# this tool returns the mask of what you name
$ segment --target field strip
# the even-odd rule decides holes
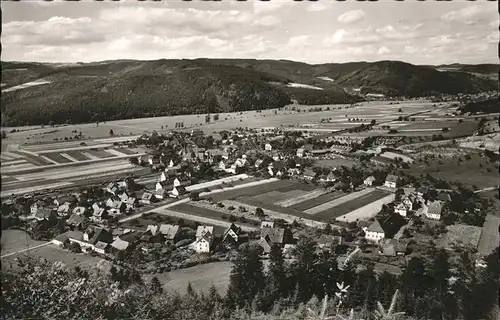
[[[87,175],[86,174],[85,179],[89,179],[98,178],[111,175],[122,174],[132,172],[139,170],[141,169],[139,168],[135,167],[133,168],[125,169],[106,172],[102,172],[97,174]],[[80,175],[79,177],[74,177],[66,179],[69,181],[75,182],[83,179]]]
[[[335,219],[336,221],[349,222],[356,221],[357,219],[362,220],[366,220],[371,218],[377,215],[381,210],[383,205],[392,202],[395,198],[395,194],[391,194],[387,196],[371,203],[356,209],[348,213],[338,217]]]
[[[113,166],[94,168],[90,168],[83,170],[71,170],[70,172],[62,173],[54,173],[47,175],[47,179],[62,179],[79,176],[95,174],[103,174],[106,172],[125,169],[134,168],[135,166],[129,163],[119,165],[115,164],[111,165]]]
[[[3,153],[0,157],[1,160],[5,161],[9,161],[14,160],[14,158],[6,156],[4,156]]]
[[[192,185],[187,187],[186,188],[187,191],[195,191],[210,187],[216,186],[222,184],[222,182],[227,182],[225,183],[237,181],[241,179],[246,179],[250,177],[246,174],[239,174],[239,175],[227,177],[220,179],[207,182],[199,184]],[[246,185],[249,186],[249,184]]]
[[[135,135],[133,136],[127,136],[123,137],[109,138],[98,139],[92,140],[95,142],[108,143],[121,142],[131,140],[136,140],[142,136],[140,135]]]
[[[30,180],[42,177],[45,179],[52,179],[55,175],[59,174],[63,174],[70,173],[74,175],[80,174],[81,171],[93,170],[108,171],[115,169],[119,170],[118,166],[121,164],[125,164],[132,167],[133,165],[127,162],[120,161],[120,162],[113,161],[113,162],[105,164],[97,163],[92,163],[79,166],[82,170],[75,170],[75,168],[71,166],[67,166],[62,168],[50,168],[44,171],[32,173],[19,174],[15,176],[20,180],[25,181]]]
[[[19,149],[15,151],[23,153],[25,153],[32,156],[37,157],[38,157],[38,154],[34,152],[29,151],[21,149]]]
[[[489,213],[486,217],[481,234],[477,250],[480,254],[485,255],[491,254],[493,250],[497,247],[500,240],[500,234],[498,230],[500,223],[500,218]]]
[[[328,191],[323,189],[317,189],[302,195],[298,197],[281,201],[275,203],[276,205],[284,207],[290,207],[297,204],[308,200],[313,199],[324,194],[328,193]]]
[[[17,160],[2,162],[2,166],[7,166],[14,165],[18,164],[27,163],[27,160],[25,159],[21,159],[23,160]]]
[[[105,151],[109,153],[120,157],[121,156],[130,156],[126,154],[119,151],[115,149],[108,149]]]
[[[14,173],[19,170],[23,170],[36,168],[36,166],[30,163],[22,163],[24,164],[20,164],[8,166],[6,167],[2,166],[0,169],[1,172],[4,173]]]
[[[154,210],[159,214],[195,221],[210,225],[214,225],[221,226],[227,228],[231,227],[231,222],[227,222],[222,220],[214,219],[193,214],[184,213],[172,210],[166,209],[162,209],[160,210]],[[255,231],[258,227],[253,228],[248,226],[239,224],[236,222],[235,224],[243,230],[248,231]]]
[[[60,153],[61,156],[73,162],[79,162],[79,161],[68,154],[66,153]]]
[[[289,223],[293,223],[295,221],[306,225],[311,227],[322,228],[326,226],[325,222],[316,221],[288,214],[267,209],[264,208],[264,213],[276,219],[283,219]],[[244,206],[251,212],[255,212],[257,207],[246,203],[232,200],[224,200],[224,202],[237,208],[240,206]]]
[[[16,254],[25,252],[31,250],[39,248],[51,244],[50,240],[49,242],[39,245],[27,248],[16,252],[11,252],[13,253],[6,254],[0,257],[1,258],[5,258]]]
[[[354,199],[369,193],[373,191],[375,189],[371,188],[367,188],[347,195],[343,197],[335,199],[331,201],[322,204],[311,208],[304,211],[304,213],[311,214],[315,214],[332,208],[343,203]]]
[[[92,160],[99,160],[100,158],[93,155],[87,152],[82,151],[81,153],[87,157]]]
[[[60,164],[54,160],[51,159],[45,156],[41,155],[40,157],[45,160],[54,164]]]
[[[105,148],[111,146],[108,144],[97,144],[99,145],[81,146],[77,147],[73,147],[58,149],[46,149],[38,152],[38,154],[51,153],[55,153],[69,151],[75,151],[91,149],[96,148]]]
[[[47,189],[54,189],[62,187],[65,187],[73,184],[74,183],[66,182],[59,182],[61,183],[56,183],[39,186],[22,188],[18,189],[10,190],[2,192],[1,193],[1,197],[4,197],[12,195],[28,193]]]
[[[23,156],[12,152],[6,151],[4,152],[3,153],[3,154],[9,157],[17,159],[22,159],[23,157]]]

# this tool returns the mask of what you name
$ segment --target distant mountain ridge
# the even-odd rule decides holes
[[[443,93],[447,94],[466,93],[493,90],[497,89],[497,82],[475,75],[478,71],[487,72],[494,69],[496,65],[451,65],[460,69],[450,72],[441,72],[436,70],[443,66],[418,66],[398,61],[391,61],[311,64],[285,60],[221,59],[161,59],[152,61],[124,60],[66,64],[61,63],[2,62],[2,90],[1,107],[3,125],[41,124],[70,122],[76,123],[138,117],[197,113],[237,111],[282,107],[290,103],[292,99],[305,104],[323,104],[352,103],[363,99],[346,93],[361,88],[361,93],[382,93],[388,96],[408,96],[412,97]],[[44,79],[52,83],[22,88],[10,88],[38,79]],[[291,83],[313,86],[319,89],[291,88]]]

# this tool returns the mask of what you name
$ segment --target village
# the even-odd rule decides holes
[[[287,258],[293,259],[295,245],[301,237],[313,237],[317,242],[319,250],[336,250],[340,269],[350,262],[361,268],[368,261],[375,262],[378,270],[399,274],[410,256],[430,254],[435,246],[452,250],[461,246],[478,248],[486,206],[478,197],[440,186],[440,182],[432,179],[408,176],[402,171],[416,160],[409,154],[405,154],[396,147],[398,140],[387,136],[371,139],[357,137],[314,134],[306,131],[288,131],[277,128],[260,130],[239,128],[208,136],[198,129],[145,134],[136,140],[117,143],[131,147],[144,146],[150,150],[149,154],[129,158],[131,164],[150,169],[152,178],[136,182],[140,177],[128,176],[99,185],[82,187],[76,192],[62,193],[56,196],[13,197],[3,202],[3,216],[9,211],[11,224],[27,231],[33,238],[46,240],[74,253],[84,252],[145,273],[158,273],[215,261],[230,261],[241,244],[246,243],[259,247],[263,260],[268,256],[273,245],[279,245]],[[477,256],[477,266],[483,265],[481,251]]]

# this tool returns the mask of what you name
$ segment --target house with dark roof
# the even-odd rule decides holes
[[[322,234],[318,240],[317,243],[319,248],[323,250],[327,250],[331,248],[333,246],[342,245],[342,237],[340,236]]]
[[[103,242],[110,243],[113,241],[113,235],[107,230],[103,228],[89,228],[88,230],[84,232],[83,236],[83,240],[87,242],[91,245],[95,245],[99,241]]]
[[[421,197],[422,197],[428,194],[429,190],[430,189],[426,186],[422,186],[417,189],[417,195]]]
[[[379,220],[375,220],[369,227],[365,228],[364,229],[365,235],[365,239],[370,242],[378,243],[380,240],[385,238],[385,232],[380,223]]]
[[[277,244],[282,245],[289,244],[293,243],[293,235],[289,229],[281,228],[262,228],[260,231],[260,237],[265,239],[271,243],[272,244]]]
[[[182,195],[186,194],[187,192],[186,188],[184,186],[180,185],[181,186],[174,186],[170,193],[170,196],[176,198],[177,198]]]
[[[150,243],[162,243],[164,240],[163,234],[160,231],[158,226],[154,225],[148,225],[146,230],[142,235],[140,239],[142,241]]]
[[[225,230],[222,240],[221,245],[228,248],[234,248],[241,244],[242,243],[247,241],[248,240],[248,236],[242,232],[241,228],[236,226],[233,222],[229,228]]]
[[[72,204],[77,202],[77,197],[73,195],[66,195],[68,196],[63,196],[59,197],[54,200],[54,205],[58,206],[58,207],[66,203]]]

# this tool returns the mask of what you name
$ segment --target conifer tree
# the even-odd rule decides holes
[[[158,295],[163,293],[163,289],[161,284],[158,278],[156,276],[152,278],[150,284],[150,288],[153,293]]]

